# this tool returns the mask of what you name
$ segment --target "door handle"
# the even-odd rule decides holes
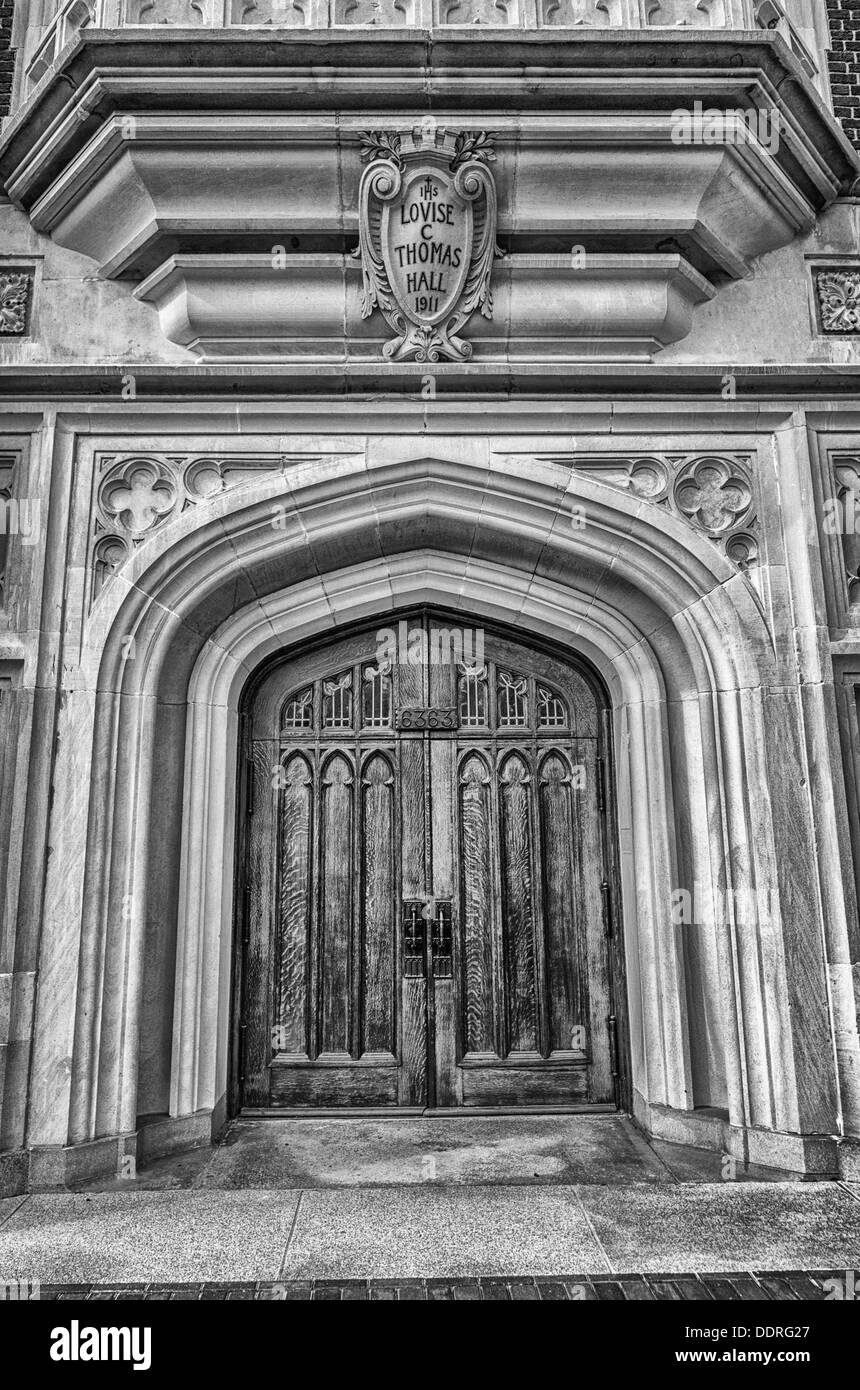
[[[404,902],[403,958],[403,975],[408,978],[419,978],[425,976],[425,921],[422,914],[424,905],[422,900],[412,900]]]
[[[433,973],[435,978],[451,978],[453,973],[452,948],[452,902],[436,900],[436,914],[432,920],[431,944],[432,948]]]
[[[403,973],[405,977],[414,978],[424,977],[426,973],[426,931],[429,920],[432,955],[433,972],[434,978],[451,978],[453,974],[452,919],[452,905],[450,900],[407,900],[404,905],[403,956]],[[430,905],[435,906],[435,915],[431,918],[427,915]]]

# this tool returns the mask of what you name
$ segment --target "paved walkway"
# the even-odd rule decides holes
[[[402,1297],[435,1297],[446,1282],[464,1291],[458,1297],[495,1297],[487,1288],[535,1287],[541,1297],[570,1297],[570,1284],[585,1281],[596,1297],[644,1297],[663,1284],[707,1294],[709,1285],[683,1276],[727,1274],[752,1296],[755,1283],[770,1297],[763,1272],[860,1270],[860,1183],[767,1181],[760,1172],[737,1170],[734,1181],[720,1181],[720,1156],[646,1143],[630,1122],[618,1117],[491,1117],[403,1121],[293,1120],[236,1124],[221,1145],[158,1164],[97,1189],[43,1193],[0,1201],[0,1279],[39,1280],[43,1285],[168,1286],[226,1286],[291,1285],[303,1296],[390,1297],[379,1290],[396,1283]]]

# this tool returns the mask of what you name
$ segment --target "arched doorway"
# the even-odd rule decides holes
[[[616,942],[623,926],[627,990],[616,989],[620,1063],[630,1056],[625,1105],[656,1138],[678,1139],[804,1171],[838,1124],[836,1073],[826,1062],[831,1025],[821,944],[819,880],[808,789],[786,772],[785,737],[802,738],[793,698],[773,717],[786,651],[773,647],[766,616],[747,576],[686,522],[616,487],[583,476],[560,488],[558,469],[537,459],[494,453],[490,461],[397,457],[372,468],[362,453],[276,477],[184,513],[131,555],[120,582],[108,584],[91,621],[80,671],[60,715],[55,788],[86,815],[86,853],[81,853],[82,820],[57,813],[46,881],[38,996],[55,1021],[34,1037],[27,1133],[32,1146],[125,1140],[142,1118],[167,1115],[170,1144],[217,1131],[236,1104],[240,1050],[231,1034],[248,1018],[232,989],[243,943],[237,938],[236,883],[246,886],[235,850],[249,819],[236,793],[243,754],[242,698],[266,662],[298,657],[306,644],[352,632],[352,622],[394,623],[412,606],[429,605],[511,624],[540,652],[587,658],[611,697],[620,892],[612,894]],[[673,893],[699,884],[746,895],[751,921],[711,920],[691,928],[672,920]],[[790,931],[758,911],[756,887],[773,884],[792,907]],[[587,508],[588,527],[570,526],[570,499]]]
[[[474,1107],[614,1107],[620,1099],[620,1052],[616,1002],[625,996],[613,934],[614,869],[606,702],[600,684],[585,665],[499,629],[464,624],[462,615],[424,609],[385,618],[268,663],[246,691],[239,817],[240,916],[243,964],[237,990],[240,1015],[237,1103],[245,1109],[408,1109]]]

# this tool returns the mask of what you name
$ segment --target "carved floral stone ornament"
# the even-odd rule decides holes
[[[815,283],[819,306],[822,331],[826,333],[860,333],[860,269],[854,270],[836,270],[817,273]]]
[[[96,459],[97,479],[90,538],[91,602],[96,599],[106,583],[155,530],[191,508],[202,506],[226,490],[245,484],[292,464],[316,459],[316,455],[301,454],[279,455],[132,455],[98,454]]]
[[[27,315],[31,278],[28,273],[15,271],[0,271],[0,335],[17,335],[24,334],[26,330]]]
[[[503,254],[496,245],[497,202],[494,179],[488,165],[495,157],[490,138],[485,132],[451,134],[428,121],[411,133],[371,132],[362,135],[362,157],[366,163],[359,189],[359,248],[363,278],[362,316],[366,318],[378,307],[395,335],[382,348],[385,358],[423,362],[464,361],[471,357],[471,345],[456,335],[476,309],[486,318],[492,318],[491,270],[494,258]]]
[[[750,569],[759,562],[758,525],[751,461],[749,455],[677,455],[588,458],[577,458],[573,463],[574,470],[634,494],[651,503],[664,507],[706,534],[742,570]]]

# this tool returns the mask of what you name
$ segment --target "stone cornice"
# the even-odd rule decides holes
[[[103,276],[141,279],[154,273],[170,254],[266,253],[287,237],[304,252],[351,252],[357,244],[361,130],[391,126],[402,131],[415,124],[415,113],[387,114],[374,109],[361,116],[332,113],[263,116],[252,112],[109,115],[29,209],[33,226],[64,244],[95,259]],[[746,276],[752,259],[788,242],[814,224],[814,207],[767,147],[750,135],[740,111],[726,116],[720,144],[677,145],[670,114],[485,112],[478,117],[447,111],[445,121],[457,128],[492,130],[498,155],[499,235],[510,253],[553,253],[581,245],[589,254],[677,252],[708,279]],[[8,186],[25,203],[65,134],[58,126]],[[791,132],[785,133],[821,197],[832,187],[817,157]],[[209,172],[205,182],[187,173],[198,164]],[[605,179],[605,160],[612,161],[613,179]]]
[[[653,401],[656,410],[670,398],[707,408],[729,429],[733,414],[762,402],[786,412],[801,404],[825,411],[830,402],[851,409],[860,394],[860,366],[840,365],[777,364],[740,366],[730,363],[708,365],[606,364],[583,362],[565,368],[525,362],[513,370],[495,363],[466,364],[435,364],[432,371],[440,409],[475,401],[477,391],[485,405],[491,399],[517,404],[586,399],[595,403]],[[213,363],[163,366],[147,364],[0,365],[0,397],[13,412],[18,401],[98,403],[110,408],[111,398],[126,417],[134,407],[128,397],[122,399],[123,380],[132,375],[138,404],[220,400],[293,403],[303,398],[316,402],[370,402],[393,410],[413,406],[430,417],[437,406],[420,395],[427,364],[357,365],[336,362],[307,365]],[[723,396],[724,381],[730,374],[737,395],[730,401]]]
[[[578,32],[510,32],[376,31],[372,33],[161,30],[157,32],[86,30],[61,54],[25,106],[7,121],[0,147],[0,178],[20,185],[25,168],[38,173],[17,196],[29,207],[112,112],[197,111],[367,111],[370,101],[378,111],[427,111],[451,106],[461,111],[642,111],[669,110],[696,98],[718,107],[749,104],[757,93],[780,110],[793,137],[783,141],[778,160],[805,196],[819,206],[854,182],[859,159],[781,38],[771,33],[646,31]]]
[[[69,205],[74,205],[126,146],[137,145],[151,149],[305,147],[310,143],[354,151],[363,130],[414,120],[405,110],[399,117],[372,109],[358,115],[318,114],[308,116],[198,113],[135,115],[133,138],[123,129],[123,116],[111,115],[30,210],[34,226],[49,231]],[[634,159],[637,147],[673,155],[671,114],[593,113],[515,114],[487,109],[478,113],[445,112],[445,124],[492,127],[495,143],[506,148],[524,144],[530,151],[559,149],[559,155],[572,145],[588,149],[627,150]],[[767,184],[770,201],[784,219],[799,229],[814,216],[809,202],[760,143],[747,139],[738,116],[725,119],[726,149],[752,180]],[[809,180],[825,192],[828,174],[816,152],[811,151],[789,130],[783,138],[791,142]],[[570,217],[561,206],[553,210],[542,207],[539,222],[518,216],[517,229],[570,229]],[[641,226],[641,211],[629,206],[612,208],[611,227],[621,233]],[[344,227],[344,215],[321,204],[313,216],[327,228]],[[607,229],[589,208],[578,208],[577,229],[587,235],[590,221],[602,233]],[[12,192],[24,200],[39,173],[34,169],[12,183]],[[205,224],[226,232],[230,225],[209,213]],[[353,237],[357,227],[357,209],[345,220]],[[233,221],[248,226],[249,209],[243,208]],[[677,230],[677,222],[666,220],[666,229]],[[498,226],[506,231],[504,212]],[[260,224],[270,231],[271,219]]]

